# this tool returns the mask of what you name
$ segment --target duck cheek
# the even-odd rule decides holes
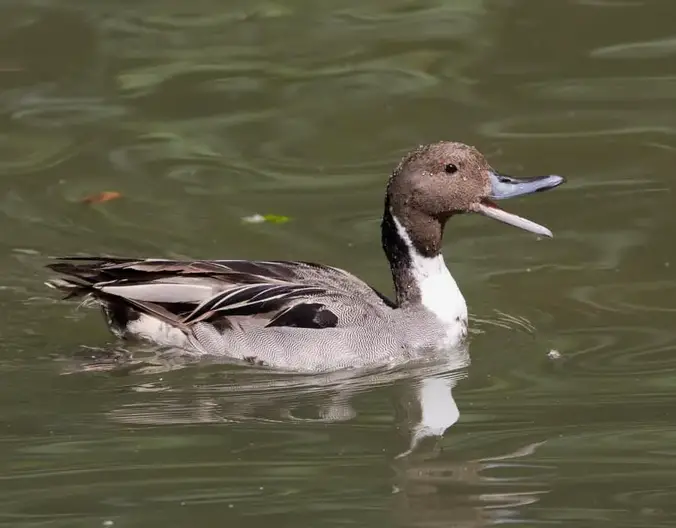
[[[468,196],[463,193],[455,198],[452,209],[459,213],[467,212],[471,208],[472,204],[472,199]]]

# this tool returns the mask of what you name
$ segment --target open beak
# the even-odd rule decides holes
[[[523,179],[517,179],[491,171],[489,175],[491,184],[491,191],[489,197],[481,200],[476,209],[477,212],[494,219],[539,235],[553,237],[552,232],[545,227],[529,220],[508,212],[498,207],[492,200],[500,200],[552,189],[566,182],[563,177],[556,175],[537,176]]]

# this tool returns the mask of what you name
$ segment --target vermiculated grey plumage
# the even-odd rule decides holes
[[[142,260],[111,258],[61,258],[48,266],[68,278],[52,280],[51,285],[67,292],[67,297],[87,295],[95,298],[101,303],[111,325],[123,336],[138,332],[130,332],[139,315],[149,315],[181,330],[185,336],[185,342],[201,353],[226,355],[256,363],[305,370],[362,366],[385,358],[399,348],[395,338],[408,324],[391,301],[354,276],[340,269],[313,264],[282,261],[177,261],[154,259]],[[418,323],[409,331],[419,333],[421,341],[425,332]],[[433,318],[427,317],[431,325],[427,333],[434,328]]]

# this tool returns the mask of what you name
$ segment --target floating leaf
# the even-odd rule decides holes
[[[105,191],[100,193],[88,196],[82,199],[81,203],[92,204],[102,203],[121,198],[122,194],[116,191]]]
[[[289,217],[281,215],[268,214],[263,216],[266,222],[278,224],[285,223],[289,221],[290,219]]]
[[[246,223],[269,223],[280,224],[288,222],[290,219],[289,217],[281,215],[268,214],[264,215],[258,214],[254,214],[254,215],[243,217],[242,221]]]

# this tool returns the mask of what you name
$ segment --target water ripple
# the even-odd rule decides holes
[[[11,117],[17,121],[32,126],[48,128],[63,128],[90,123],[101,124],[104,120],[121,118],[128,111],[123,105],[115,105],[101,97],[71,98],[35,96],[24,98],[11,110]]]
[[[29,131],[14,129],[11,134],[0,134],[0,176],[31,174],[56,167],[77,155],[83,147],[73,138],[68,135],[51,133],[44,131],[38,132],[34,130]]]
[[[589,53],[592,58],[611,59],[645,59],[666,58],[676,54],[676,38],[670,36],[669,38],[638,42],[631,42],[596,48]]]
[[[638,112],[632,111],[573,110],[564,112],[543,112],[533,116],[520,116],[483,123],[480,128],[481,133],[492,138],[514,139],[573,138],[590,138],[608,136],[638,136],[646,134],[659,134],[672,135],[676,133],[676,129],[670,117],[660,113],[653,113],[642,110]]]
[[[552,81],[551,80],[524,85],[522,89],[528,94],[543,99],[553,99],[577,102],[656,101],[670,100],[676,98],[676,76],[645,76],[643,77],[615,77],[567,79]]]
[[[674,313],[676,309],[671,301],[673,297],[668,293],[676,288],[676,284],[671,280],[660,280],[656,278],[650,281],[614,282],[607,284],[599,284],[592,286],[578,286],[571,288],[568,295],[572,298],[597,310],[621,313],[645,312],[656,313]]]
[[[642,326],[625,325],[620,327],[599,327],[566,332],[561,344],[566,348],[564,369],[579,378],[602,378],[614,379],[618,376],[645,376],[665,373],[676,369],[670,362],[676,347],[676,332],[669,330],[659,330]]]

